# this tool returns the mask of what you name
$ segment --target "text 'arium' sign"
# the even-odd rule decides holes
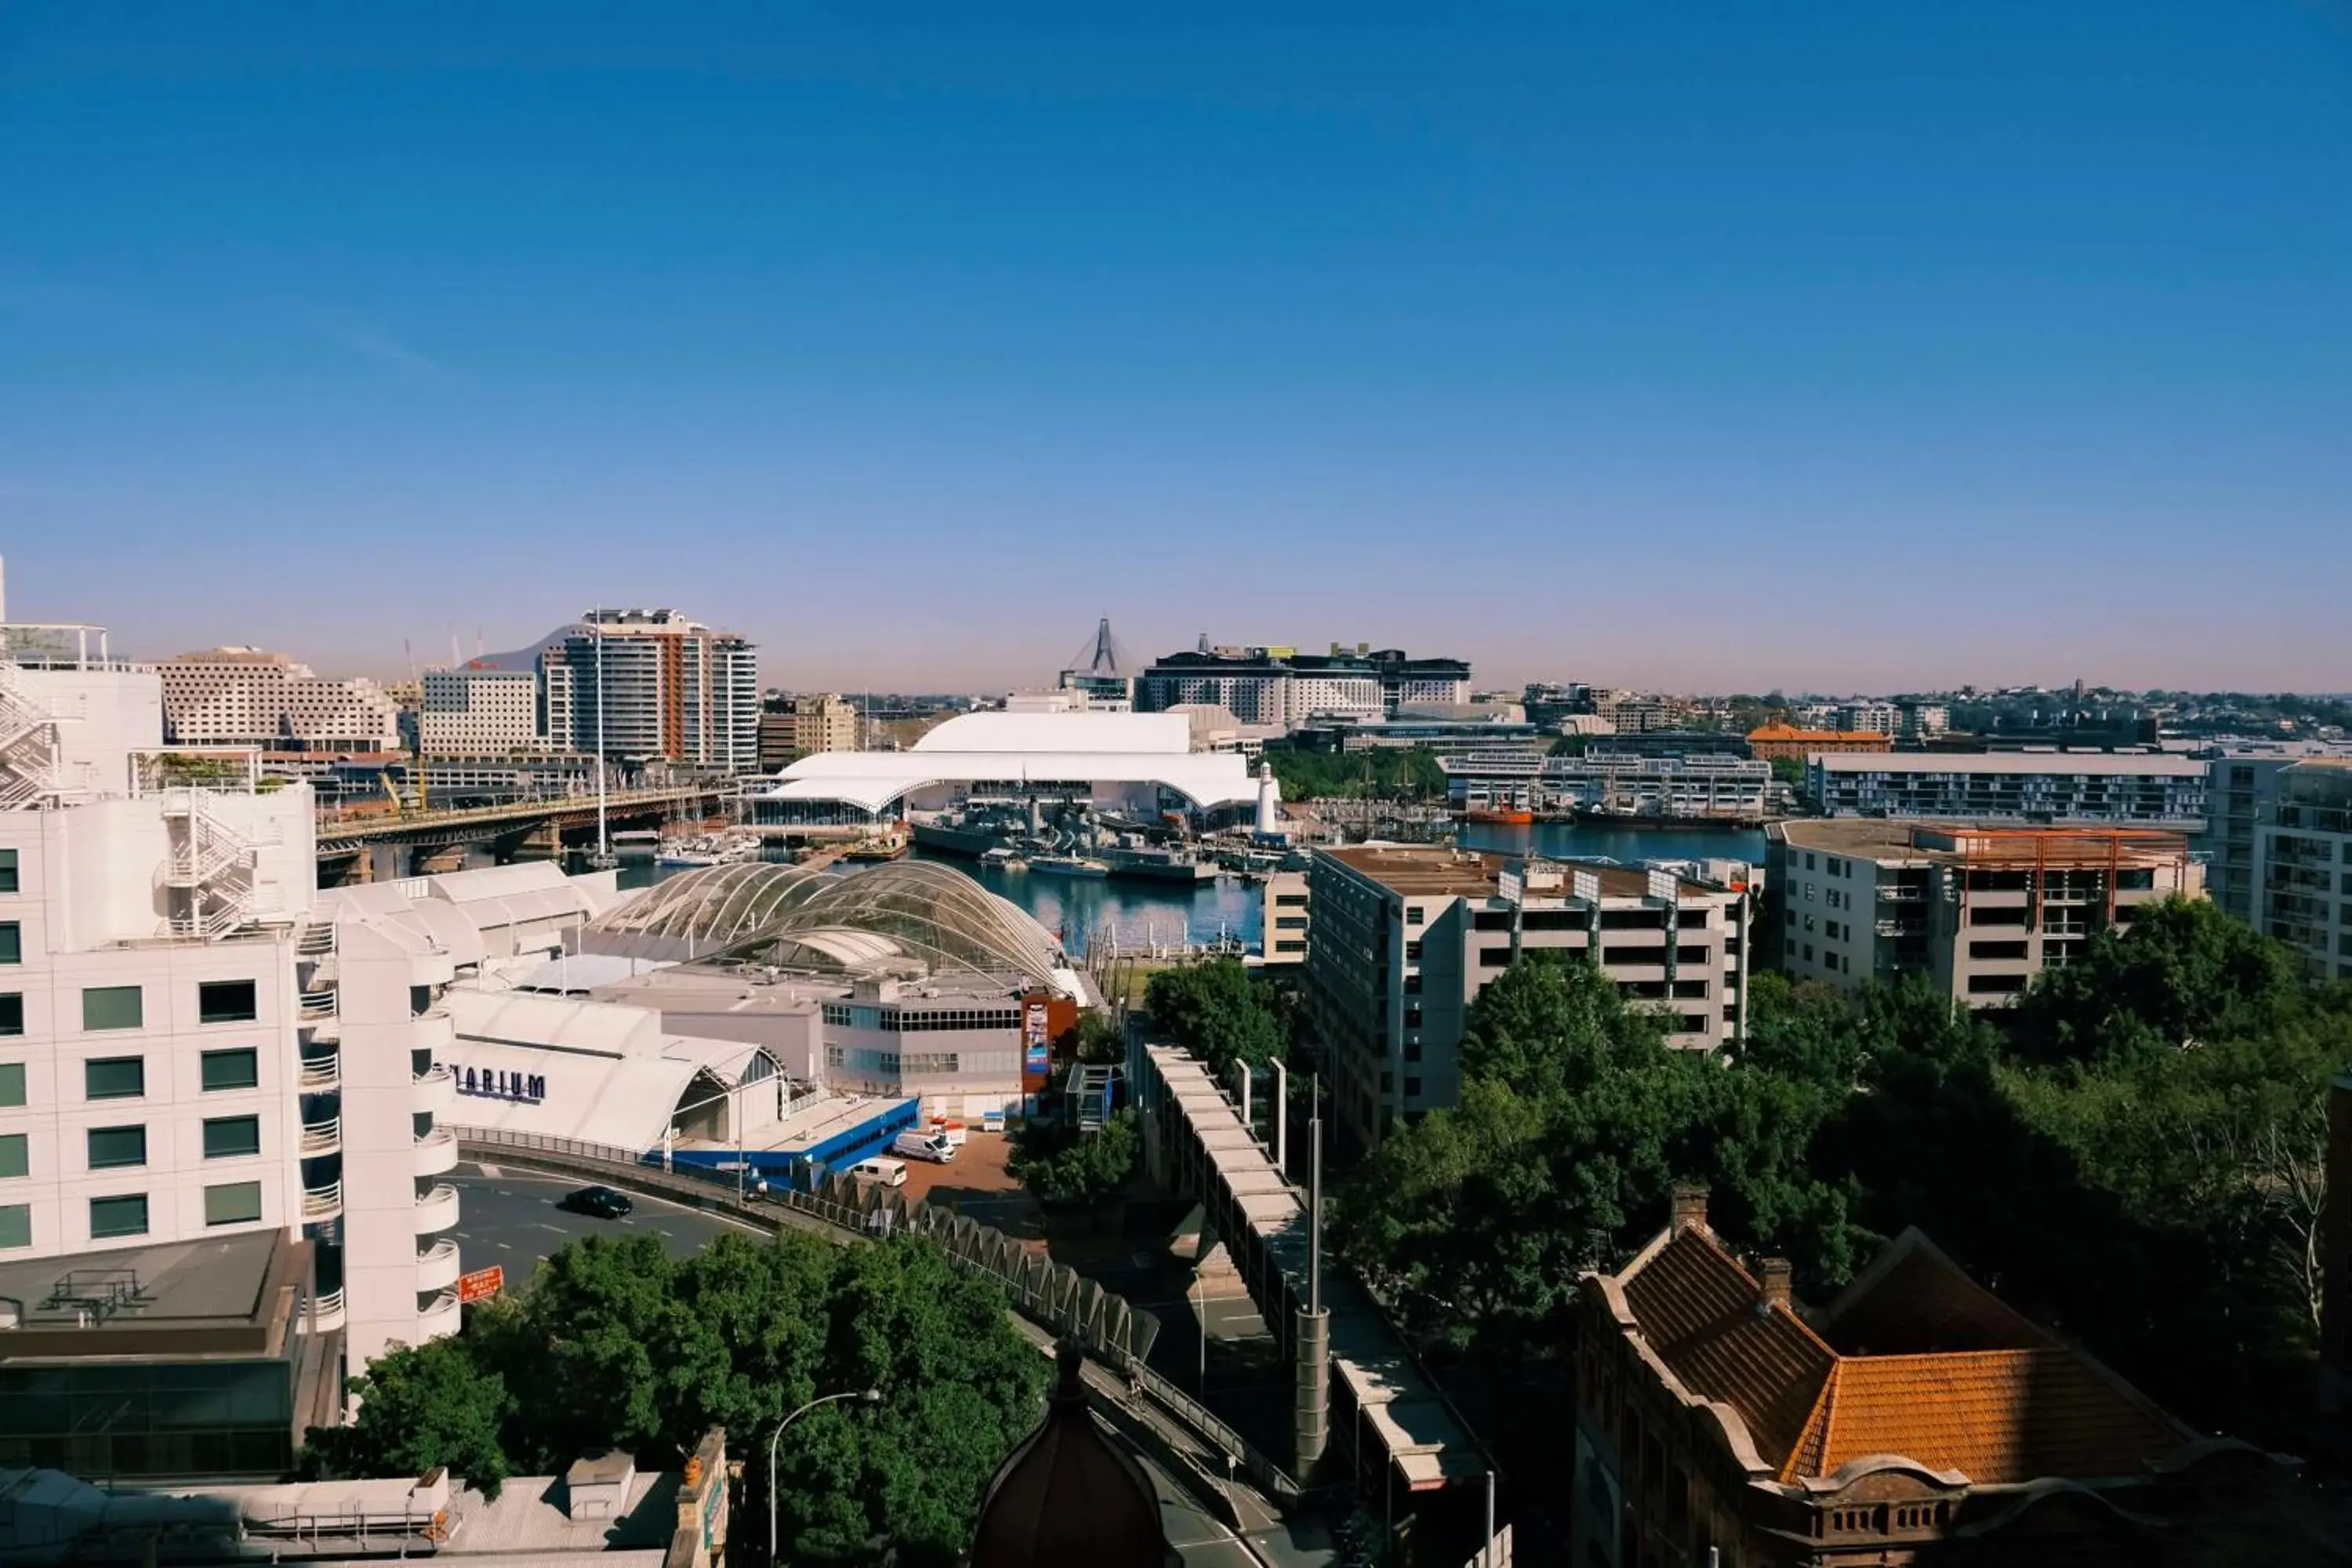
[[[504,1070],[452,1066],[450,1069],[456,1080],[457,1093],[464,1095],[535,1103],[544,1100],[546,1092],[546,1079],[541,1075]]]

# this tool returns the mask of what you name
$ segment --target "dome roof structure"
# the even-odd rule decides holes
[[[1055,939],[1025,912],[955,869],[921,861],[898,861],[844,875],[820,874],[797,866],[753,862],[698,868],[671,878],[591,922],[594,948],[637,952],[647,956],[729,959],[819,973],[883,969],[895,960],[916,960],[932,973],[962,973],[1013,979],[1049,989],[1065,989],[1066,962]]]
[[[1139,1463],[1110,1438],[1087,1410],[1082,1381],[1083,1357],[1077,1347],[1066,1342],[1058,1351],[1059,1378],[1042,1424],[1005,1461],[990,1484],[977,1524],[969,1568],[1056,1568],[1085,1563],[1091,1568],[1174,1568],[1181,1562],[1166,1539],[1157,1490]]]

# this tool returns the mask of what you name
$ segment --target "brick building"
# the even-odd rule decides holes
[[[1893,738],[1887,733],[1874,731],[1801,729],[1783,723],[1764,725],[1748,732],[1746,738],[1750,757],[1760,761],[1790,758],[1801,761],[1811,754],[1832,752],[1886,753],[1893,749]]]
[[[1585,1275],[1577,1296],[1578,1395],[1570,1499],[1571,1559],[1580,1568],[1645,1568],[1712,1563],[1722,1568],[1939,1565],[2092,1568],[2271,1560],[2246,1554],[2284,1475],[2284,1462],[2234,1439],[2200,1437],[2110,1372],[1983,1290],[1915,1229],[1895,1239],[1826,1310],[1804,1311],[1790,1296],[1788,1263],[1766,1258],[1751,1272],[1707,1227],[1704,1188],[1678,1188],[1671,1225],[1618,1273]]]

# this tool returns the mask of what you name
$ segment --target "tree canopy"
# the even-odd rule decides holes
[[[1006,1168],[1035,1197],[1048,1204],[1093,1202],[1118,1192],[1133,1177],[1139,1164],[1141,1147],[1136,1110],[1130,1107],[1113,1113],[1101,1127],[1088,1133],[1060,1119],[1035,1119],[1024,1122],[1016,1131]]]
[[[1221,1082],[1226,1081],[1233,1063],[1241,1060],[1257,1068],[1286,1053],[1290,1032],[1286,1011],[1271,985],[1255,978],[1238,959],[1218,958],[1200,963],[1181,964],[1153,972],[1147,984],[1144,1005],[1155,1022],[1179,1045],[1202,1058]]]
[[[645,1465],[677,1463],[711,1426],[723,1426],[739,1449],[764,1444],[784,1415],[822,1394],[875,1388],[881,1400],[824,1405],[793,1423],[780,1452],[779,1518],[797,1561],[829,1564],[870,1562],[876,1539],[893,1541],[903,1563],[947,1564],[961,1552],[987,1478],[1035,1420],[1047,1369],[1005,1319],[1002,1295],[918,1237],[844,1247],[789,1230],[764,1243],[726,1235],[684,1262],[671,1260],[655,1237],[587,1238],[554,1254],[516,1297],[473,1308],[464,1333],[380,1357],[358,1384],[365,1401],[352,1427],[312,1432],[309,1463],[318,1474],[411,1476],[436,1463],[472,1481],[560,1471],[583,1452],[610,1447],[629,1450]]]
[[[1591,968],[1532,954],[1491,981],[1469,1012],[1459,1106],[1395,1129],[1340,1191],[1334,1243],[1427,1349],[1501,1359],[1558,1350],[1560,1311],[1580,1269],[1614,1267],[1663,1226],[1675,1179],[1711,1184],[1710,1223],[1738,1248],[1792,1258],[1801,1291],[1817,1301],[1846,1281],[1881,1239],[1914,1224],[2018,1308],[2071,1336],[2200,1426],[2244,1431],[2298,1402],[2314,1349],[2326,1087],[2352,1059],[2352,997],[2303,982],[2291,952],[2203,904],[2163,902],[2037,981],[2014,1008],[1972,1013],[1923,980],[1849,993],[1764,973],[1749,977],[1748,1040],[1729,1059],[1675,1051]]]

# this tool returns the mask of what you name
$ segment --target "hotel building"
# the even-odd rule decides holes
[[[1590,956],[1629,1000],[1661,1014],[1669,1045],[1707,1051],[1745,1037],[1744,956],[1749,907],[1744,891],[1619,866],[1514,859],[1444,847],[1378,844],[1318,851],[1307,873],[1312,913],[1306,967],[1307,1006],[1332,1075],[1341,1126],[1358,1148],[1370,1148],[1395,1124],[1456,1103],[1460,1091],[1459,1049],[1470,1005],[1489,981],[1528,951]]]
[[[757,771],[761,705],[755,647],[739,635],[712,629],[669,609],[593,611],[541,655],[551,743],[618,760],[656,761],[734,773]]]

